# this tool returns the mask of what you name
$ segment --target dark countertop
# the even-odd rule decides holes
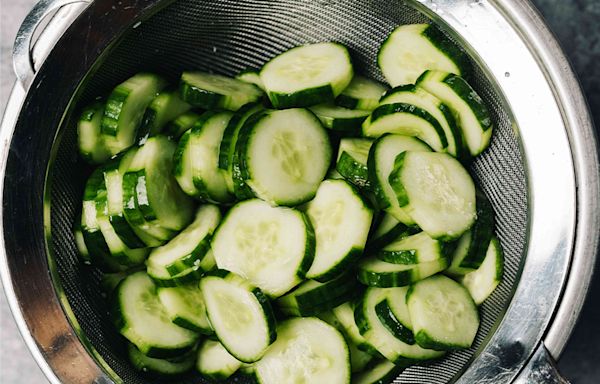
[[[600,0],[532,0],[542,13],[560,41],[578,75],[598,127],[600,127]],[[599,383],[600,377],[600,262],[596,268],[596,275],[579,321],[567,346],[559,362],[559,367],[563,374],[574,384]],[[18,334],[9,312],[3,292],[0,293],[0,383],[6,384],[43,383],[43,377]],[[0,25],[2,48],[0,72],[0,116],[4,109],[4,105],[14,78],[10,67],[10,49],[18,24],[36,0],[22,0],[16,1],[0,0],[2,8]]]

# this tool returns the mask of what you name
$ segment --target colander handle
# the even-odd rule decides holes
[[[541,343],[526,366],[513,384],[570,384],[570,382],[559,373],[555,361],[547,350],[543,343]]]
[[[25,18],[18,31],[13,48],[13,65],[16,77],[26,90],[29,87],[36,71],[54,45],[67,28],[72,22],[92,0],[41,0],[34,7]],[[34,36],[42,21],[55,12],[53,18],[44,28],[35,42],[34,46],[32,46]]]

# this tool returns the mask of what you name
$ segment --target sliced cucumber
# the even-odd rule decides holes
[[[128,356],[131,363],[137,370],[149,375],[163,377],[174,377],[182,375],[189,371],[193,368],[196,358],[196,354],[195,349],[183,355],[183,356],[171,359],[161,359],[149,357],[140,352],[133,344],[129,343],[128,346]]]
[[[227,203],[233,200],[233,195],[229,192],[226,181],[226,173],[218,168],[219,154],[219,149],[223,136],[225,130],[232,116],[231,112],[206,112],[191,130],[190,139],[190,145],[192,164],[193,183],[201,199],[209,202],[220,203]]]
[[[349,351],[343,336],[332,326],[316,318],[295,318],[281,323],[278,327],[278,337],[262,359],[255,364],[255,373],[260,384],[307,383],[350,384],[350,372]]]
[[[362,124],[371,113],[369,110],[361,110],[349,109],[331,104],[321,104],[310,107],[310,109],[319,119],[324,126],[345,136],[360,136]]]
[[[451,73],[435,71],[427,71],[417,80],[417,86],[421,87],[438,98],[451,108],[456,117],[466,144],[471,155],[476,156],[485,150],[489,145],[491,139],[493,128],[493,124],[491,116],[484,102],[471,86],[461,77]]]
[[[181,190],[188,195],[200,199],[200,194],[194,183],[194,155],[192,152],[191,128],[181,136],[181,137],[174,155],[173,160],[174,165],[173,174]]]
[[[371,185],[368,178],[368,173],[367,164],[369,151],[373,143],[371,139],[355,139],[345,138],[340,141],[336,169],[344,178],[352,183],[359,188],[365,189],[369,189]]]
[[[411,345],[415,344],[415,339],[412,330],[412,324],[406,303],[406,297],[409,287],[398,287],[396,288],[384,288],[387,293],[386,298],[376,305],[376,313],[382,323],[395,337],[404,342]]]
[[[138,139],[140,143],[144,143],[149,136],[153,136],[161,133],[166,124],[181,115],[187,112],[191,109],[191,105],[181,100],[178,91],[170,91],[162,92],[155,97],[146,110],[140,127],[138,133]]]
[[[81,114],[77,127],[79,152],[85,160],[92,164],[99,164],[105,162],[110,158],[111,154],[104,142],[104,140],[100,133],[101,131],[101,122],[103,117],[105,106],[103,102],[96,102],[85,108]]]
[[[365,371],[353,377],[352,384],[388,384],[393,382],[404,369],[405,365],[397,365],[387,360],[380,360],[369,366],[365,370]]]
[[[203,334],[210,335],[214,333],[206,313],[206,308],[202,292],[196,283],[178,287],[161,287],[157,289],[159,300],[163,305],[167,314],[173,323],[180,326]]]
[[[173,230],[180,230],[192,221],[193,212],[193,201],[181,191],[172,173],[173,167],[173,156],[177,146],[164,136],[156,136],[148,139],[146,143],[139,149],[124,176],[123,185],[125,198],[124,203],[125,212],[132,224],[139,224],[140,218],[137,213],[141,212],[144,220],[157,223],[165,228]],[[133,192],[138,205],[132,208],[130,196]]]
[[[445,133],[438,120],[427,111],[414,105],[403,103],[395,103],[391,104],[384,104],[376,108],[372,113],[369,119],[363,126],[363,133],[365,136],[378,137],[386,133],[390,133],[417,137],[428,145],[434,150],[440,152],[446,151],[448,143]]]
[[[236,79],[240,80],[244,82],[252,84],[264,91],[265,89],[264,85],[260,77],[260,75],[259,71],[252,69],[245,69],[247,70],[241,71],[237,76],[236,74]]]
[[[277,305],[285,314],[297,316],[314,316],[340,305],[356,295],[359,290],[358,283],[354,275],[349,272],[337,278],[324,283],[313,280],[308,280],[304,282],[292,291],[281,297],[277,301]]]
[[[426,232],[421,232],[416,234],[408,236],[401,235],[400,238],[392,242],[375,253],[376,257],[384,261],[395,264],[402,264],[409,265],[435,261],[444,258],[448,258],[450,247],[449,245],[438,240],[433,239]]]
[[[441,70],[462,75],[468,71],[468,60],[466,54],[433,25],[427,24],[415,24],[411,25],[403,25],[396,28],[382,45],[378,55],[378,63],[385,77],[392,86],[413,84],[422,72],[428,69]]]
[[[326,174],[331,161],[331,148],[327,134],[314,114],[305,109],[290,109],[277,111],[267,111],[247,122],[240,132],[236,147],[241,177],[257,197],[276,205],[297,205],[312,199]]]
[[[333,309],[332,311],[334,315],[339,322],[347,338],[352,341],[352,343],[356,345],[359,350],[364,351],[375,357],[382,357],[379,353],[360,333],[360,332],[354,318],[354,304],[350,302],[347,302]]]
[[[120,333],[132,343],[146,356],[161,358],[177,357],[191,349],[196,344],[198,337],[196,333],[173,324],[159,300],[156,291],[156,287],[152,281],[145,272],[137,272],[124,279],[116,289],[114,308],[115,322]]]
[[[243,362],[251,363],[260,359],[266,351],[270,344],[276,340],[275,319],[269,300],[260,290],[241,277],[232,273],[226,272],[218,275],[204,277],[200,282],[200,288],[203,293],[209,320],[217,336],[225,348],[237,359]]]
[[[212,247],[218,267],[236,273],[249,280],[268,294],[275,297],[281,296],[299,283],[304,277],[314,258],[315,242],[314,231],[307,217],[302,213],[291,208],[273,207],[263,201],[255,199],[239,203],[231,209],[216,232],[212,241]]]
[[[173,140],[177,141],[187,131],[200,119],[200,115],[198,113],[191,111],[184,113],[179,116],[166,125],[164,129],[164,134]]]
[[[225,380],[235,373],[242,366],[242,362],[234,358],[219,341],[205,340],[199,350],[196,366],[197,370],[204,376],[212,380]]]
[[[372,345],[386,358],[394,364],[420,362],[435,359],[440,357],[445,353],[423,348],[416,344],[412,345],[406,343],[395,337],[381,321],[378,315],[377,305],[386,300],[388,294],[387,290],[375,288],[368,288],[357,305],[354,312],[355,320],[361,335]]]
[[[456,157],[463,158],[468,156],[468,150],[464,147],[462,133],[457,123],[450,107],[445,104],[439,99],[423,89],[414,85],[405,85],[391,89],[379,103],[382,105],[402,103],[414,106],[421,109],[426,112],[437,121],[442,129],[447,143],[447,152]]]
[[[167,276],[164,268],[157,268],[150,264],[147,265],[147,272],[157,286],[164,287],[172,287],[185,286],[191,283],[199,281],[206,273],[216,270],[216,262],[212,250],[209,250],[199,263],[197,263],[183,271],[173,276]]]
[[[394,163],[397,155],[405,151],[422,151],[427,152],[431,150],[425,143],[413,137],[388,134],[382,136],[374,142],[370,150],[367,165],[370,181],[378,203],[379,207],[391,214],[402,223],[411,226],[416,223],[399,204],[396,195],[389,182],[389,176],[394,169]]]
[[[152,270],[151,276],[165,279],[174,276],[200,263],[206,255],[210,247],[210,240],[213,233],[219,224],[221,217],[219,209],[213,205],[203,205],[197,211],[194,221],[184,230],[166,244],[153,250],[147,260],[147,264]]]
[[[493,237],[489,245],[484,261],[478,269],[465,275],[459,280],[468,290],[476,304],[479,305],[492,294],[502,279],[504,260],[501,247],[497,238]]]
[[[306,274],[307,278],[325,281],[332,279],[347,270],[349,266],[361,256],[366,243],[373,216],[373,210],[363,197],[346,180],[326,180],[320,186],[314,199],[307,204],[306,213],[310,219],[313,226],[316,238],[316,251],[312,265]]]
[[[101,130],[104,141],[112,156],[113,155],[119,153],[133,145],[135,140],[138,129],[141,123],[146,109],[155,97],[166,85],[166,81],[162,78],[154,74],[148,73],[139,73],[117,86],[112,92],[108,98],[101,124]]]
[[[404,236],[408,236],[418,232],[418,229],[412,227],[408,227],[399,221],[392,215],[388,213],[385,213],[370,236],[366,247],[371,250],[378,250],[395,241],[400,239]]]
[[[208,109],[222,108],[233,111],[236,111],[244,105],[248,103],[257,101],[262,97],[263,93],[258,87],[243,81],[219,75],[199,72],[183,72],[180,84],[180,92],[182,99],[193,106]]]
[[[468,348],[472,345],[479,327],[479,317],[477,308],[467,289],[458,283],[443,275],[436,275],[415,283],[408,291],[406,301],[412,322],[413,330],[417,343],[424,348],[432,348],[438,350],[448,350]]]
[[[358,266],[358,280],[364,284],[369,286],[385,288],[405,286],[442,271],[448,267],[448,260],[443,258],[433,261],[418,264],[408,265],[387,263],[374,257],[369,257],[361,261]]]
[[[88,264],[92,262],[90,256],[89,251],[85,242],[81,227],[81,219],[79,218],[78,220],[76,219],[73,230],[74,239],[78,252],[84,263]]]
[[[267,63],[261,71],[260,76],[271,102],[275,108],[304,107],[332,101],[350,84],[354,74],[350,56],[348,50],[342,45],[335,43],[319,43],[295,47],[277,56]]]
[[[383,85],[373,80],[360,76],[354,76],[350,83],[335,100],[335,104],[342,107],[351,109],[366,110],[370,111],[376,108],[382,96],[386,91],[386,87]]]
[[[389,176],[389,182],[395,193],[399,204],[406,213],[431,237],[444,241],[450,241],[458,238],[472,226],[476,218],[476,207],[475,188],[472,178],[460,162],[448,154],[406,151],[402,153],[396,158],[393,171]]]

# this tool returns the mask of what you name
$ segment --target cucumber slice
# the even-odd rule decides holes
[[[147,265],[147,272],[157,286],[162,287],[172,287],[185,286],[198,281],[207,273],[216,270],[216,262],[212,250],[209,250],[200,262],[173,276],[166,276],[164,268],[157,268],[150,264]]]
[[[183,356],[171,359],[161,359],[149,357],[140,352],[133,344],[129,343],[128,346],[128,354],[129,360],[134,367],[136,369],[146,374],[150,374],[155,377],[157,375],[160,377],[176,377],[184,374],[192,369],[194,365],[196,357],[196,352],[193,350],[183,355]]]
[[[198,355],[196,366],[197,370],[204,376],[212,380],[226,380],[238,370],[242,367],[242,362],[234,358],[225,348],[220,342],[206,339],[200,348]]]
[[[98,167],[89,177],[84,190],[81,219],[81,226],[82,235],[91,263],[105,271],[122,271],[128,268],[119,264],[110,254],[109,248],[103,235],[97,220],[96,199],[101,186],[104,183],[102,167]]]
[[[306,212],[314,228],[316,239],[316,251],[312,265],[306,274],[307,278],[323,281],[330,280],[347,270],[349,266],[361,256],[367,239],[373,217],[373,211],[370,206],[355,189],[347,182],[343,180],[326,180],[321,184],[314,199],[307,204]]]
[[[243,362],[251,363],[260,359],[266,351],[270,344],[276,340],[275,319],[269,300],[261,291],[246,280],[232,273],[220,271],[218,276],[206,276],[200,282],[200,288],[203,293],[209,320],[217,336],[225,348],[237,359]]]
[[[305,383],[350,384],[350,372],[349,351],[342,335],[332,326],[316,318],[295,318],[281,323],[278,328],[278,337],[262,359],[255,364],[255,373],[260,384]]]
[[[377,201],[380,208],[391,214],[401,222],[409,226],[415,225],[415,222],[399,204],[396,195],[389,182],[389,176],[394,169],[394,162],[398,154],[407,151],[422,151],[427,152],[431,150],[425,143],[413,137],[404,136],[398,135],[386,134],[377,139],[373,144],[370,150],[367,165],[371,185]]]
[[[129,267],[138,266],[144,263],[150,251],[148,248],[140,248],[132,249],[127,246],[119,237],[112,226],[108,217],[108,208],[107,193],[104,183],[96,196],[96,219],[109,250],[112,258],[116,260],[121,265]]]
[[[281,296],[299,283],[304,277],[314,258],[315,238],[313,229],[307,217],[302,213],[291,208],[273,207],[263,201],[255,199],[236,204],[229,212],[216,232],[212,241],[212,247],[218,267],[241,275],[268,294],[275,297]]]
[[[373,345],[372,345],[361,335],[354,318],[354,308],[352,303],[348,302],[333,309],[332,311],[334,315],[339,322],[347,338],[352,341],[352,343],[356,345],[358,349],[365,352],[374,357],[382,357]]]
[[[417,86],[421,87],[448,105],[457,117],[457,121],[459,125],[467,147],[472,156],[476,156],[485,150],[489,145],[491,139],[493,128],[493,124],[491,116],[484,102],[471,86],[461,77],[451,73],[434,71],[427,71],[417,80]]]
[[[194,155],[192,151],[191,128],[182,135],[174,154],[173,161],[174,165],[173,174],[179,186],[184,193],[192,197],[200,198],[200,193],[194,183]]]
[[[412,105],[425,111],[435,119],[442,129],[447,143],[447,152],[456,157],[463,158],[469,157],[468,150],[464,146],[461,129],[458,126],[454,116],[450,107],[444,103],[439,99],[423,89],[414,85],[405,85],[390,90],[379,103],[382,105],[401,103]]]
[[[101,122],[103,117],[105,106],[102,102],[96,102],[85,108],[81,114],[77,127],[78,141],[78,146],[81,156],[88,162],[92,164],[100,164],[106,161],[111,157],[111,153],[106,146],[101,135]]]
[[[385,301],[389,292],[384,289],[372,288],[368,288],[365,292],[362,299],[358,303],[354,311],[355,320],[361,335],[383,355],[388,360],[396,364],[421,362],[434,359],[441,357],[445,353],[437,351],[423,348],[418,345],[411,345],[404,342],[395,337],[381,321],[378,315],[377,305]]]
[[[310,109],[319,119],[325,127],[342,134],[346,136],[360,136],[362,124],[371,113],[369,110],[358,110],[345,108],[331,104],[320,104],[310,107]]]
[[[376,287],[387,288],[405,286],[442,271],[448,267],[448,260],[443,258],[433,261],[417,264],[408,265],[387,263],[374,257],[369,257],[361,261],[358,266],[358,280],[365,285]]]
[[[173,323],[187,329],[204,334],[209,335],[214,333],[207,316],[203,295],[197,284],[193,283],[188,285],[177,287],[161,287],[157,289],[158,296],[160,301],[164,307],[167,314]]]
[[[396,194],[399,204],[414,220],[420,228],[433,238],[445,241],[450,241],[458,238],[472,226],[476,218],[476,207],[475,188],[472,178],[460,162],[448,154],[406,151],[402,153],[396,158],[393,171],[389,176],[389,182]]]
[[[356,295],[359,288],[357,280],[353,274],[347,273],[337,278],[324,283],[313,280],[307,280],[301,284],[291,292],[281,297],[277,300],[277,304],[284,314],[298,316],[314,316],[340,305]]]
[[[411,345],[415,344],[415,339],[412,330],[412,323],[406,302],[406,297],[409,287],[399,287],[395,288],[383,288],[387,291],[386,299],[377,304],[375,309],[378,317],[382,323],[395,337],[404,342]]]
[[[369,151],[373,143],[371,139],[353,139],[345,138],[340,141],[336,169],[344,178],[356,186],[361,189],[369,189],[371,185],[368,178],[368,173],[367,164]]]
[[[258,70],[251,69],[247,69],[245,70],[240,72],[235,78],[241,81],[252,84],[264,91],[265,91],[265,88],[263,83],[260,77],[260,74]]]
[[[73,234],[75,242],[76,247],[79,255],[85,264],[90,264],[91,262],[89,251],[85,242],[81,227],[81,219],[79,216],[75,221],[73,228]]]
[[[136,137],[137,131],[142,121],[146,109],[155,97],[167,84],[164,79],[154,74],[148,73],[139,73],[117,86],[108,97],[104,113],[101,124],[101,132],[106,145],[112,155],[119,153],[133,145]]]
[[[260,76],[272,104],[276,108],[304,107],[332,101],[349,85],[353,77],[353,69],[351,59],[348,50],[342,45],[335,43],[319,43],[295,47],[277,56],[267,63],[261,71]]]
[[[409,265],[429,262],[438,260],[442,258],[448,258],[450,253],[448,244],[442,242],[431,238],[426,232],[421,232],[416,234],[408,236],[401,235],[400,238],[392,242],[384,247],[375,254],[377,258],[388,263]]]
[[[117,288],[115,296],[114,311],[115,322],[119,332],[139,349],[145,356],[160,358],[176,357],[190,350],[196,344],[198,337],[196,333],[173,324],[159,300],[156,291],[156,286],[145,272],[137,272],[124,279]]]
[[[385,384],[392,383],[404,369],[405,365],[397,365],[387,360],[380,360],[371,365],[363,372],[353,377],[352,384]]]
[[[235,165],[241,170],[241,177],[257,197],[276,205],[297,205],[312,199],[326,174],[331,161],[331,148],[327,134],[314,114],[305,109],[289,109],[277,111],[270,110],[248,121],[240,132],[236,147],[238,164]]]
[[[152,276],[164,279],[174,276],[200,263],[206,255],[210,247],[210,241],[212,234],[220,222],[221,216],[219,209],[215,206],[211,205],[203,205],[197,211],[194,221],[183,231],[165,245],[154,249],[151,253],[146,264],[152,269]]]
[[[378,63],[385,77],[392,86],[413,84],[424,70],[430,69],[446,71],[460,75],[465,74],[468,70],[468,59],[465,53],[439,30],[435,26],[427,24],[400,25],[391,33],[381,47],[378,56]]]
[[[139,221],[139,217],[134,217],[134,212],[141,211],[144,220],[157,223],[165,228],[177,231],[182,229],[191,222],[193,214],[193,201],[181,191],[172,173],[174,153],[176,149],[176,145],[164,136],[150,137],[145,144],[138,151],[124,176],[123,185],[124,190],[134,194],[138,205],[132,209],[130,199],[124,198],[125,214],[132,213],[127,217],[136,225]]]
[[[466,287],[474,300],[475,304],[479,305],[490,296],[502,280],[504,260],[501,247],[497,238],[493,237],[489,245],[484,261],[478,269],[465,275],[464,277],[460,278],[460,282]]]
[[[227,203],[233,200],[233,195],[229,192],[226,181],[226,173],[219,169],[218,165],[219,157],[219,149],[223,136],[225,130],[232,116],[231,112],[206,112],[191,130],[190,139],[191,160],[192,162],[191,167],[193,178],[193,183],[201,199],[209,202],[220,203]]]
[[[263,93],[260,89],[253,85],[242,81],[224,76],[199,72],[183,72],[181,77],[180,88],[180,92],[182,99],[193,106],[205,109],[213,109],[222,108],[233,111],[236,111],[244,105],[248,103],[257,101],[262,97]]]
[[[418,228],[408,227],[399,221],[392,215],[388,213],[385,213],[375,229],[369,237],[367,244],[367,248],[371,250],[378,250],[397,240],[400,240],[402,237],[409,236],[418,232]]]
[[[200,115],[195,112],[191,111],[182,114],[176,118],[166,125],[164,129],[164,134],[171,139],[176,141],[180,139],[183,134],[187,131],[200,119]]]
[[[463,276],[479,268],[483,263],[487,253],[489,244],[493,236],[494,226],[495,222],[493,208],[491,204],[483,192],[476,190],[476,199],[477,219],[470,230],[464,233],[458,241],[456,249],[453,254],[451,265],[446,271],[447,274],[453,276]]]
[[[432,348],[438,350],[450,350],[468,348],[472,345],[479,327],[479,317],[477,308],[467,289],[458,283],[443,275],[436,275],[420,281],[411,286],[407,294],[406,301],[412,322],[415,338],[418,344],[425,348]]]
[[[141,123],[138,133],[138,141],[143,144],[149,136],[153,136],[161,133],[166,124],[181,115],[187,112],[191,109],[191,105],[181,100],[178,91],[174,90],[162,92],[155,97],[147,108]]]
[[[366,110],[371,111],[377,107],[382,96],[386,91],[386,87],[383,85],[373,80],[358,75],[353,77],[352,81],[350,83],[335,100],[335,104],[342,107],[350,109]]]
[[[368,121],[363,127],[363,135],[371,137],[378,137],[386,133],[390,133],[416,137],[428,144],[434,150],[438,152],[443,152],[447,150],[448,142],[444,130],[438,121],[427,111],[414,105],[403,103],[394,103],[392,104],[385,104],[378,107],[373,111]]]

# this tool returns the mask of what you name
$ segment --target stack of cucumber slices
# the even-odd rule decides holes
[[[494,290],[502,279],[503,255],[495,234],[493,207],[464,166],[489,146],[493,124],[485,104],[465,79],[469,76],[466,55],[434,26],[421,24],[399,26],[382,45],[377,61],[391,88],[355,73],[348,50],[340,44],[326,42],[295,47],[271,59],[260,71],[246,70],[234,78],[200,72],[183,72],[179,86],[171,88],[161,76],[141,72],[117,86],[104,102],[98,101],[83,110],[78,128],[79,148],[83,158],[96,166],[85,185],[81,215],[75,224],[75,240],[82,258],[105,272],[101,285],[110,300],[115,325],[126,341],[131,364],[143,373],[171,378],[196,372],[211,380],[225,380],[234,375],[245,375],[262,384],[309,383],[390,383],[404,368],[437,360],[452,351],[471,347],[479,328],[478,307]]]

